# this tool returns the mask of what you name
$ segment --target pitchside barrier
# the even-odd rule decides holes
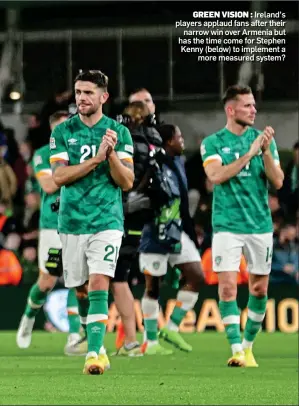
[[[298,287],[294,285],[278,285],[272,284],[269,289],[267,309],[262,331],[270,333],[277,331],[285,333],[298,333]],[[180,327],[181,332],[192,333],[201,333],[205,331],[213,331],[224,332],[218,307],[217,285],[205,286],[201,289],[198,301],[194,310],[188,312]],[[0,287],[0,303],[1,313],[0,330],[16,330],[25,306],[30,286],[23,285],[16,287],[11,286],[5,287]],[[37,315],[35,329],[44,329],[47,321],[59,331],[68,332],[67,312],[66,311],[67,289],[57,286],[50,294],[43,310]],[[175,304],[176,290],[164,285],[161,294],[159,324],[160,328],[167,322]],[[241,326],[244,330],[247,315],[248,287],[241,284],[238,288],[238,302],[241,313]],[[143,286],[132,287],[135,300],[135,311],[137,328],[139,332],[143,332],[141,305],[140,301],[143,294]],[[109,301],[109,319],[107,327],[107,332],[114,332],[120,319],[111,295]]]

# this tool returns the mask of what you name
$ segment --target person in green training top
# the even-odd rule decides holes
[[[255,100],[250,87],[235,85],[228,88],[223,98],[224,107],[228,123],[224,128],[204,139],[201,146],[201,153],[206,174],[214,185],[212,215],[213,235],[212,247],[213,263],[213,270],[218,273],[219,285],[219,306],[226,333],[233,355],[228,361],[228,366],[237,366],[258,367],[252,352],[253,342],[262,324],[266,310],[268,285],[272,259],[273,233],[272,219],[268,203],[268,180],[277,190],[282,187],[284,175],[280,167],[279,156],[274,138],[274,130],[267,126],[262,132],[252,127],[254,123],[256,114]],[[237,278],[242,250],[247,260],[249,275],[248,317],[242,342],[241,340],[240,327],[240,315],[236,299],[237,295]]]
[[[59,189],[52,179],[52,173],[49,159],[50,155],[49,145],[45,145],[37,150],[33,156],[32,165],[33,172],[40,188],[41,198],[41,212],[39,224],[40,232],[39,238],[38,257],[40,274],[37,281],[32,287],[29,294],[26,308],[21,320],[17,334],[17,345],[21,348],[28,348],[31,343],[32,331],[37,313],[44,304],[48,294],[53,288],[57,281],[57,276],[51,275],[46,268],[46,264],[48,260],[48,252],[50,248],[61,249],[61,242],[57,232],[58,218],[58,214],[52,211],[51,206],[56,200],[60,193]],[[80,342],[81,338],[80,333],[80,322],[78,314],[78,306],[76,296],[74,290],[69,290],[67,301],[67,310],[70,329],[67,343],[65,347],[65,353],[78,354],[84,353],[84,346],[80,345],[74,346],[74,344]],[[68,111],[58,111],[50,117],[50,126],[52,130],[59,124],[68,119]]]
[[[102,374],[108,365],[98,355],[104,339],[108,317],[108,295],[110,280],[114,275],[123,233],[124,218],[123,214],[122,193],[131,189],[134,181],[133,154],[133,142],[128,129],[114,120],[109,118],[103,114],[102,107],[109,97],[107,90],[108,78],[100,71],[90,71],[80,72],[75,80],[75,94],[78,114],[55,128],[50,137],[51,164],[55,183],[61,188],[58,228],[62,244],[62,256],[65,285],[69,288],[75,287],[80,301],[88,291],[88,307],[79,306],[79,315],[86,318],[86,328],[88,347],[84,369],[84,374]]]

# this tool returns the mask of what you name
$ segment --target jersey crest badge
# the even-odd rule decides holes
[[[222,260],[222,257],[220,256],[216,256],[215,261],[216,265],[219,266]]]
[[[55,138],[54,137],[50,137],[50,149],[55,149],[56,147]]]

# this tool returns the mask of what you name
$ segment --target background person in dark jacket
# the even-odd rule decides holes
[[[142,229],[147,219],[151,214],[149,198],[143,193],[147,183],[147,179],[146,175],[149,164],[149,151],[161,145],[161,138],[154,126],[153,116],[145,103],[141,102],[135,102],[128,105],[125,109],[123,115],[118,117],[121,122],[129,128],[134,145],[134,170],[135,178],[132,190],[123,194],[124,202],[125,224],[125,230],[114,277],[112,281],[112,291],[116,305],[122,319],[124,330],[123,342],[117,343],[118,351],[118,355],[140,355],[140,346],[136,339],[136,326],[134,306],[134,299],[128,284],[128,278],[130,269],[137,256]]]

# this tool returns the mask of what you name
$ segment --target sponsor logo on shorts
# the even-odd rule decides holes
[[[222,257],[220,256],[216,256],[215,261],[216,265],[220,265],[221,261],[222,261]]]

